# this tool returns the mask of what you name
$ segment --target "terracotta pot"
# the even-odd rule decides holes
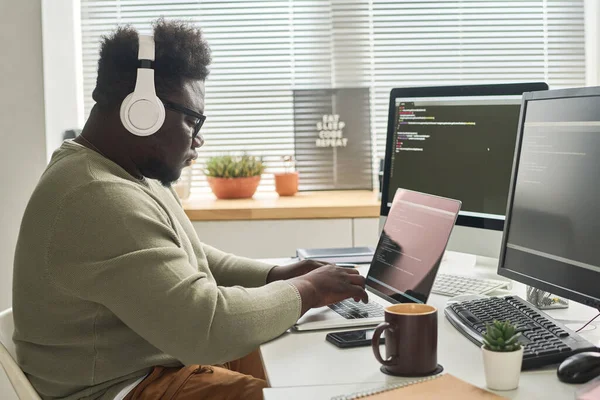
[[[281,196],[292,196],[298,192],[298,187],[299,175],[298,171],[287,173],[278,173],[274,174],[276,192]]]
[[[207,180],[215,196],[220,199],[230,199],[251,198],[254,194],[261,180],[261,176],[252,176],[254,177],[231,178],[225,178],[207,177]]]

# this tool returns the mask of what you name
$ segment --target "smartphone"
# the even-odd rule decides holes
[[[363,346],[367,346],[371,344],[371,340],[375,329],[362,329],[364,330],[359,330],[335,332],[329,333],[326,336],[326,340],[330,342],[338,347],[342,348],[346,348]],[[382,335],[379,342],[381,344],[386,343],[384,338]]]

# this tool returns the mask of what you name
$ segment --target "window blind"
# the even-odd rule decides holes
[[[259,190],[273,191],[272,173],[282,170],[281,156],[294,154],[293,90],[356,87],[370,88],[374,172],[384,152],[389,91],[394,87],[432,85],[546,81],[552,88],[585,86],[584,19],[583,0],[488,1],[368,0],[205,1],[201,0],[81,0],[83,83],[86,118],[93,104],[91,94],[95,85],[99,43],[102,36],[121,24],[131,24],[143,33],[150,33],[150,21],[160,17],[189,20],[202,28],[213,52],[212,71],[206,83],[206,108],[207,122],[203,128],[206,143],[194,168],[192,193],[209,192],[201,170],[207,157],[228,152],[245,152],[263,157],[268,166]]]

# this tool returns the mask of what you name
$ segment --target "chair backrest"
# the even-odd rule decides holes
[[[41,400],[39,396],[19,366],[16,361],[16,350],[12,338],[14,330],[14,323],[12,309],[8,309],[0,312],[0,364],[4,370],[20,400]]]

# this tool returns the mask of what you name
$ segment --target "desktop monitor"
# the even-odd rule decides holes
[[[383,177],[380,228],[388,214],[395,191],[399,187],[449,198],[460,200],[463,205],[456,224],[463,227],[478,228],[496,232],[486,236],[484,231],[479,231],[470,238],[468,234],[463,240],[465,244],[460,250],[497,257],[500,249],[501,234],[503,230],[522,94],[526,92],[548,90],[546,83],[521,83],[515,84],[476,85],[398,88],[391,90],[388,117],[388,127]],[[493,242],[487,252],[468,247],[481,238]],[[453,235],[466,233],[457,229]]]
[[[503,236],[498,274],[546,291],[600,309],[600,253],[598,249],[600,216],[600,87],[589,88],[557,90],[524,94],[523,99],[506,218],[506,225]]]

